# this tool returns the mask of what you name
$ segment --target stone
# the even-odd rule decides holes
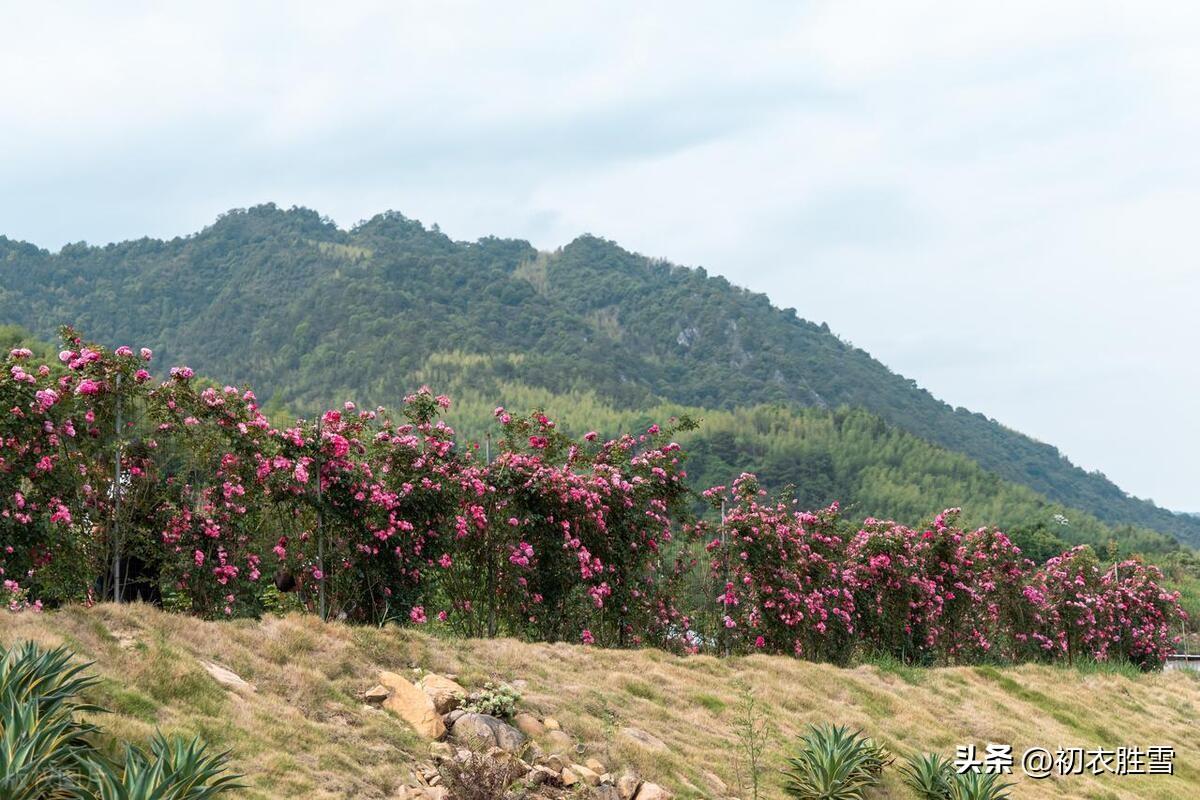
[[[236,691],[255,692],[255,687],[227,668],[215,663],[201,660],[200,663],[213,679],[225,687]]]
[[[439,714],[446,714],[457,708],[466,697],[467,693],[463,687],[454,681],[440,675],[431,673],[424,676],[418,684],[422,691],[429,696]]]
[[[646,782],[641,784],[636,796],[636,800],[672,800],[673,796],[670,792],[654,783]]]
[[[668,750],[667,745],[661,740],[654,736],[639,729],[631,727],[626,727],[621,730],[621,735],[631,741],[646,749],[659,752],[664,752]]]
[[[569,787],[579,783],[580,778],[572,769],[568,768],[561,771],[559,779],[563,787]]]
[[[727,795],[728,791],[728,787],[724,781],[718,776],[710,771],[702,770],[701,775],[715,793],[721,796]]]
[[[376,685],[364,693],[364,699],[369,703],[378,705],[381,704],[386,700],[390,693],[387,688],[381,685]]]
[[[594,800],[622,800],[617,788],[611,785],[602,784],[594,789],[592,796]]]
[[[635,797],[640,786],[640,779],[633,772],[625,771],[617,780],[616,787],[620,796],[621,800],[631,800]]]
[[[579,764],[575,764],[569,767],[569,771],[573,772],[584,782],[590,786],[598,786],[600,783],[600,777],[598,773],[584,765]]]
[[[560,782],[560,770],[555,770],[543,765],[535,765],[530,771],[528,777],[529,783],[533,786],[537,786],[545,784],[555,784]]]
[[[420,689],[398,674],[385,671],[379,674],[380,683],[389,690],[389,695],[383,702],[383,707],[401,718],[420,735],[428,739],[435,740],[442,738],[446,732],[445,725],[429,697]]]
[[[546,717],[542,723],[547,730],[552,730],[556,731],[561,729],[559,722],[554,717]]]
[[[465,713],[462,709],[455,709],[447,714],[444,719],[445,724],[449,727],[452,727],[456,720]]]
[[[547,732],[545,727],[534,715],[524,712],[515,714],[513,718],[513,723],[515,727],[527,736],[533,738],[542,736]]]
[[[485,748],[495,746],[511,753],[518,752],[526,741],[525,735],[515,728],[499,719],[489,715],[473,713],[466,713],[456,719],[452,730],[453,736],[457,741],[480,748]]]
[[[566,754],[573,750],[574,743],[570,736],[559,730],[550,730],[543,740],[548,753],[553,753]]]
[[[589,758],[583,763],[587,768],[598,774],[606,772],[605,766],[598,759],[594,758]]]
[[[570,761],[562,755],[556,753],[549,756],[545,759],[545,765],[550,769],[556,772],[560,772],[570,765]]]

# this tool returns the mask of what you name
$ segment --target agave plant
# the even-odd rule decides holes
[[[99,730],[77,719],[77,713],[104,711],[99,707],[78,701],[78,694],[96,681],[83,673],[89,665],[71,663],[71,653],[62,647],[47,651],[29,643],[11,649],[0,648],[0,797],[4,800],[207,800],[237,786],[235,776],[226,773],[227,753],[211,754],[200,741],[168,740],[160,736],[152,742],[149,754],[130,746],[123,764],[114,763],[95,747],[88,738]]]
[[[997,773],[985,773],[972,771],[955,775],[950,787],[950,800],[1008,800],[1011,796],[1006,790],[1013,784],[1000,782],[1001,775]]]
[[[94,750],[84,737],[96,730],[93,726],[77,721],[76,712],[99,710],[76,700],[78,693],[95,682],[81,673],[87,665],[71,665],[69,652],[63,647],[45,652],[31,642],[16,648],[0,649],[0,796],[13,800],[79,797],[81,793],[79,777],[86,772],[86,765]]]
[[[903,782],[922,800],[951,800],[951,785],[956,777],[953,762],[938,754],[918,754],[908,758],[900,768]]]
[[[224,766],[228,753],[209,753],[205,744],[197,738],[187,741],[156,736],[150,746],[150,756],[135,748],[129,748],[121,770],[104,763],[92,771],[97,800],[208,800],[238,786],[236,777],[226,773]]]
[[[878,783],[883,767],[892,760],[883,748],[847,727],[828,725],[810,726],[796,754],[788,760],[789,767],[785,771],[785,793],[798,800],[864,800],[866,790]]]

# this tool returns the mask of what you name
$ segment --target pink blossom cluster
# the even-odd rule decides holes
[[[722,618],[713,639],[728,649],[765,649],[820,660],[843,661],[856,653],[885,653],[912,663],[958,663],[994,660],[1121,658],[1146,667],[1159,666],[1176,644],[1182,612],[1178,593],[1164,591],[1158,569],[1132,560],[1102,571],[1089,548],[1078,548],[1037,567],[999,529],[964,530],[957,526],[958,508],[941,512],[925,530],[869,519],[856,529],[840,521],[836,505],[816,513],[798,512],[787,503],[769,500],[752,475],[742,475],[728,492],[721,486],[706,493],[712,503],[725,502],[724,525],[699,525],[697,533],[707,544],[711,582],[722,589],[715,599]]]

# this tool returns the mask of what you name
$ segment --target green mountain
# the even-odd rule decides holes
[[[1154,530],[1193,544],[1200,544],[1200,518],[1174,513],[1128,495],[1101,474],[1082,471],[1054,448],[964,409],[950,407],[829,331],[717,276],[629,253],[611,242],[587,235],[552,253],[539,252],[524,241],[491,238],[461,243],[392,211],[344,231],[314,211],[267,205],[228,213],[197,234],[168,241],[145,239],[97,247],[74,243],[55,253],[0,237],[0,321],[23,325],[45,339],[66,321],[100,341],[155,347],[160,365],[183,363],[228,382],[249,383],[274,407],[305,411],[345,398],[387,404],[423,381],[464,400],[460,424],[482,432],[488,403],[536,399],[551,411],[594,427],[649,419],[648,409],[684,409],[710,420],[696,440],[693,471],[721,480],[720,469],[759,469],[776,485],[794,482],[806,503],[842,498],[860,512],[903,519],[947,505],[982,506],[1009,526],[1064,535],[1051,521],[1056,512],[1071,518],[1069,537],[1154,549],[1170,547]],[[580,418],[579,409],[594,411],[596,423]]]

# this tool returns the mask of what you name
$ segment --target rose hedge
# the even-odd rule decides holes
[[[442,624],[462,633],[631,646],[653,644],[687,650],[784,652],[811,659],[845,661],[858,652],[886,653],[916,663],[1115,657],[1153,668],[1170,653],[1183,611],[1154,568],[1133,560],[1103,570],[1089,549],[1079,548],[1036,568],[998,529],[961,530],[951,509],[922,531],[872,519],[853,527],[839,517],[836,505],[812,514],[767,497],[750,474],[703,494],[724,510],[724,522],[692,521],[680,448],[670,437],[691,420],[603,442],[592,432],[574,441],[540,411],[522,418],[497,407],[500,453],[486,464],[439,417],[451,401],[424,388],[405,398],[401,414],[346,406],[282,428],[270,424],[251,391],[209,385],[181,366],[163,384],[150,380],[150,350],[103,349],[66,330],[58,364],[36,364],[28,349],[9,353],[0,391],[0,598],[15,609],[114,596],[113,561],[133,580],[148,580],[198,615],[261,614],[277,582],[310,608],[356,621]],[[694,569],[696,547],[707,549],[707,569]]]

